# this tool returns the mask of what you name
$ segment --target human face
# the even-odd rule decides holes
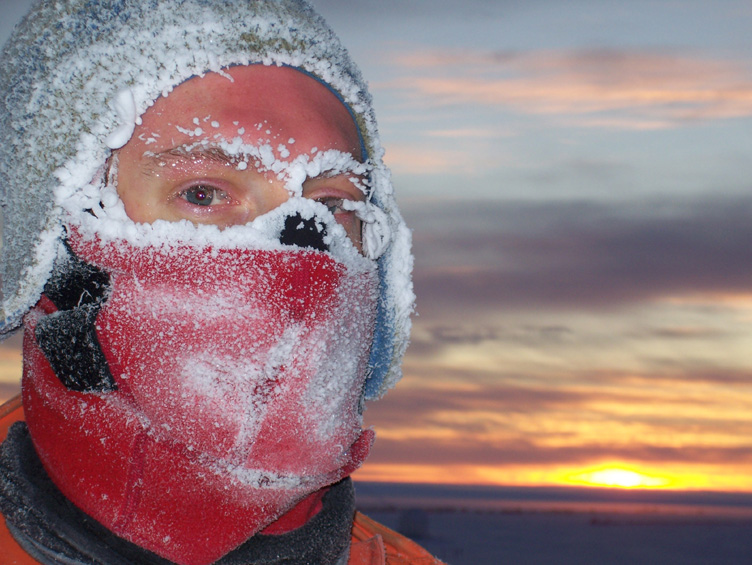
[[[229,155],[218,146],[241,138],[243,144],[254,146],[270,145],[276,158],[290,162],[300,156],[328,150],[337,150],[359,160],[361,151],[356,124],[346,108],[329,89],[311,77],[291,68],[259,65],[233,67],[223,72],[192,78],[178,86],[167,96],[161,97],[143,115],[130,140],[117,154],[117,189],[128,216],[136,222],[150,223],[158,219],[176,221],[185,219],[197,224],[214,224],[221,228],[247,223],[279,206],[291,196],[283,181],[273,172],[254,167],[253,160],[242,162],[237,155]],[[364,194],[352,180],[353,174],[342,173],[331,176],[325,174],[304,180],[302,195],[326,204],[360,250],[361,224],[354,213],[340,208],[341,200],[364,200]]]

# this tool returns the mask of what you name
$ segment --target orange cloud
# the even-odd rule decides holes
[[[398,174],[424,174],[428,171],[434,174],[441,173],[471,173],[477,170],[478,164],[474,161],[475,157],[459,149],[453,150],[398,144],[389,144],[385,157],[385,162]]]
[[[694,58],[647,52],[622,52],[610,50],[591,50],[570,52],[488,53],[456,52],[445,53],[433,52],[396,56],[397,63],[410,70],[410,77],[394,82],[390,86],[405,90],[434,105],[479,104],[490,106],[506,106],[525,113],[589,116],[576,124],[585,127],[605,127],[623,129],[652,129],[672,127],[688,122],[752,116],[752,75],[748,67],[740,62]]]

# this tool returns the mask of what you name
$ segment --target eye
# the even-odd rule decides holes
[[[329,197],[323,197],[315,200],[325,205],[330,212],[335,215],[339,213],[348,212],[343,207],[343,198]]]
[[[199,184],[188,188],[180,192],[179,196],[193,205],[202,206],[211,206],[221,204],[229,198],[228,194],[224,191],[215,187],[208,185]]]

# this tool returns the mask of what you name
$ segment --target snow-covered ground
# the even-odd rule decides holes
[[[400,485],[380,485],[356,483],[360,508],[373,518],[409,536],[451,565],[542,564],[566,565],[571,564],[752,564],[752,501],[749,495],[725,493],[649,493],[577,489],[488,489],[484,499],[482,489],[470,489],[466,497],[459,496],[461,489]]]

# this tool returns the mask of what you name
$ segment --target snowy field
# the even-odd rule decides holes
[[[514,564],[688,564],[752,564],[752,498],[749,494],[673,493],[614,491],[595,489],[480,489],[356,483],[359,508],[375,519],[409,536],[451,565]]]

